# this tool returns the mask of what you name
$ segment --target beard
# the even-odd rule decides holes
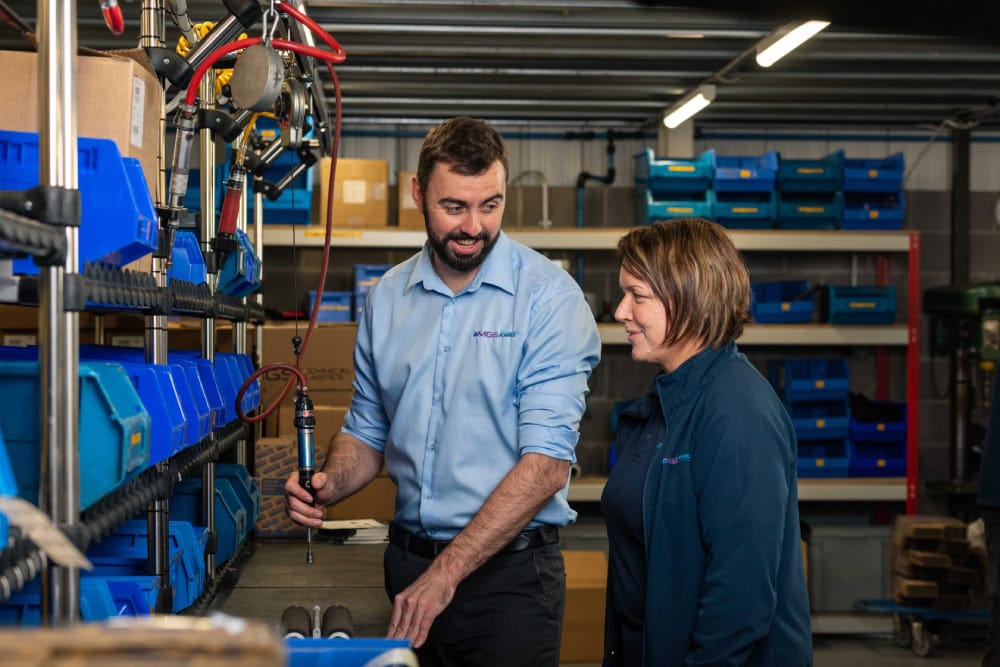
[[[480,234],[473,236],[458,231],[442,236],[438,236],[432,231],[428,222],[429,218],[426,206],[424,210],[425,223],[428,239],[435,254],[445,265],[454,270],[462,272],[474,270],[482,264],[498,240],[499,234],[490,238],[484,230]],[[479,252],[469,255],[459,255],[453,252],[449,246],[449,241],[482,241],[483,245]]]

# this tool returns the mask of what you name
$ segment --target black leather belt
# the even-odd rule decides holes
[[[389,542],[406,551],[427,559],[433,559],[449,545],[451,541],[436,541],[414,535],[390,522],[389,531]],[[555,543],[559,541],[558,527],[553,526],[545,526],[521,532],[506,546],[497,553],[512,553]]]

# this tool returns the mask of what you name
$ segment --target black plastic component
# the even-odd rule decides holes
[[[298,605],[294,605],[285,609],[281,616],[280,625],[284,638],[292,637],[299,638],[312,638],[312,616],[308,610]]]
[[[233,234],[219,233],[211,241],[211,248],[217,253],[226,253],[236,251],[239,247],[239,243],[236,237]]]
[[[217,136],[221,136],[228,144],[238,137],[243,130],[243,128],[233,120],[232,116],[226,112],[213,109],[202,108],[197,112],[199,128],[212,130]]]
[[[334,637],[348,639],[353,637],[355,633],[352,615],[350,611],[347,607],[335,604],[328,607],[323,614],[321,626],[321,637],[328,638]]]
[[[263,179],[258,178],[254,179],[253,188],[255,193],[263,194],[264,196],[273,201],[279,197],[281,193],[276,184],[270,182]]]
[[[26,537],[22,535],[19,528],[11,525],[8,532],[7,544],[0,544],[0,603],[7,601],[15,593],[23,589],[24,585],[34,579],[45,566],[45,560],[41,550]]]
[[[260,18],[262,14],[262,9],[260,3],[256,0],[223,0],[223,3],[230,14],[234,16],[247,28],[251,28]]]
[[[241,299],[243,298],[217,292],[216,297],[215,309],[216,317],[233,321],[245,321],[247,310]]]
[[[169,584],[165,586],[161,586],[158,591],[158,595],[156,600],[154,612],[158,614],[171,614],[173,607],[173,586]]]
[[[255,175],[260,175],[267,171],[269,165],[262,161],[256,153],[252,151],[247,151],[243,161],[243,164],[247,171]]]
[[[144,47],[154,72],[163,76],[179,89],[184,89],[190,81],[194,73],[194,69],[185,58],[172,49],[161,47]]]
[[[170,281],[169,289],[171,298],[173,312],[180,312],[192,314],[200,314],[206,317],[215,317],[215,303],[208,285],[204,284],[198,285],[185,281],[175,279]]]
[[[205,553],[208,554],[213,554],[213,555],[217,553],[217,533],[214,531],[206,531],[206,542]]]
[[[59,227],[52,226],[0,209],[0,252],[7,254],[23,254],[33,256],[38,266],[54,266],[64,264],[66,255],[66,236]]]
[[[79,227],[81,218],[81,196],[78,190],[54,186],[37,186],[23,191],[0,191],[0,208],[49,225]]]
[[[147,314],[170,314],[171,306],[168,292],[158,287],[155,278],[150,274],[127,271],[115,267],[94,263],[87,263],[82,274],[66,274],[64,286],[64,302],[66,311],[82,311],[92,307],[126,308],[143,312]]]
[[[247,313],[246,318],[248,322],[263,323],[267,318],[267,314],[263,305],[256,302],[247,302],[246,307]]]

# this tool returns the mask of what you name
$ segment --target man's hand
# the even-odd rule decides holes
[[[313,487],[316,491],[315,504],[311,494],[298,483],[298,471],[292,473],[286,481],[284,494],[285,510],[288,517],[297,524],[314,528],[321,528],[324,516],[323,507],[328,504],[334,495],[332,481],[326,473],[320,472],[314,474],[311,480]]]
[[[455,592],[456,584],[450,581],[446,573],[432,566],[407,588],[395,596],[392,613],[386,637],[393,639],[409,639],[415,649],[423,645],[427,638],[432,624],[439,614],[450,604]]]

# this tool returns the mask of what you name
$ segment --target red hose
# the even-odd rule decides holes
[[[306,378],[299,368],[300,360],[307,350],[316,323],[322,299],[316,298],[314,303],[306,332],[294,366],[282,363],[267,364],[258,369],[246,380],[237,393],[236,406],[237,415],[243,422],[254,423],[261,422],[278,408],[294,385],[294,380],[298,379],[301,387],[307,388]],[[305,47],[325,55],[320,59],[326,64],[333,83],[335,102],[335,114],[331,166],[329,175],[327,209],[325,225],[324,248],[318,282],[317,292],[321,294],[326,281],[329,263],[334,203],[334,190],[342,117],[342,100],[339,79],[333,66],[333,62],[343,62],[345,57],[342,51],[335,58],[331,58],[329,53],[309,47]],[[241,404],[243,396],[250,385],[259,377],[269,370],[289,370],[293,374],[273,403],[254,416],[248,416],[243,412]],[[328,45],[333,42],[332,48],[340,49],[332,37],[319,28],[319,36],[327,35],[328,39],[323,39]],[[284,48],[277,43],[292,43],[277,39],[272,41],[276,48]],[[197,88],[197,81],[193,80],[189,93]],[[288,10],[289,4],[279,3],[284,12]],[[310,30],[317,31],[310,25]],[[213,59],[214,53],[209,59]]]

